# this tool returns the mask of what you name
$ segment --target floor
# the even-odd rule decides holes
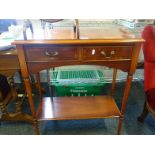
[[[112,118],[114,119],[104,119],[82,120],[60,121],[44,121],[39,123],[39,127],[41,132],[41,134],[46,135],[115,135],[117,130],[118,123],[118,119],[116,118]],[[140,115],[143,108],[144,98],[143,85],[143,81],[138,81],[140,82],[133,82],[131,90],[128,101],[127,108],[123,125],[121,134],[126,135],[154,135],[155,133],[155,120],[150,113],[143,124],[137,121],[137,117]],[[34,134],[33,126],[31,124],[20,122],[1,122],[0,129],[0,134],[3,135],[30,135]],[[120,82],[116,84],[115,99],[117,103],[119,108],[121,107],[121,103],[122,95],[125,83],[124,82]],[[109,93],[109,90],[110,84],[106,84],[104,88],[103,93],[105,94]],[[23,106],[24,110],[29,113],[29,108],[27,102],[25,102]],[[10,104],[8,108],[9,109],[13,109],[15,105],[11,104]],[[36,107],[38,106],[37,103],[38,96],[36,94],[35,97],[36,103]],[[48,88],[46,84],[44,86],[46,91]],[[48,91],[45,95],[45,96],[48,95]]]

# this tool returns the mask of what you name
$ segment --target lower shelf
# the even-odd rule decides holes
[[[47,97],[43,98],[39,106],[37,113],[37,119],[40,120],[65,120],[84,119],[103,118],[115,117],[119,117],[120,116],[120,112],[117,106],[113,97],[109,96],[94,96],[90,97],[86,96],[88,97],[52,97],[54,98]]]

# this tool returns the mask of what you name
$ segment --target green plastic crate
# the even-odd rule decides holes
[[[70,70],[61,70],[55,71],[51,70],[50,73],[50,83],[51,85],[54,89],[54,96],[90,96],[101,95],[102,93],[103,87],[105,83],[103,73],[99,70],[78,70],[74,71]]]

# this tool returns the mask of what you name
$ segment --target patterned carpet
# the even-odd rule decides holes
[[[117,130],[118,123],[118,119],[117,118],[114,118],[110,119],[100,119],[84,120],[80,120],[58,121],[45,121],[39,122],[39,126],[41,133],[41,134],[48,135],[115,135]],[[150,113],[143,124],[137,121],[137,117],[141,114],[143,107],[144,100],[143,83],[141,82],[134,82],[133,81],[131,90],[128,101],[127,108],[123,125],[121,134],[126,135],[154,135],[155,133],[155,120],[152,116]],[[0,134],[3,135],[30,135],[35,134],[32,125],[27,123],[19,122],[1,122],[0,129]],[[125,83],[121,82],[122,83],[117,83],[116,88],[115,95],[115,99],[117,103],[119,108],[121,107],[121,103],[122,95],[124,89]],[[110,84],[106,84],[104,88],[103,93],[106,94],[110,92]],[[23,107],[25,111],[29,112],[29,108],[27,103],[28,102],[24,103]],[[10,104],[8,108],[9,109],[13,109],[14,105]],[[36,95],[35,94],[36,107],[38,106],[37,104],[37,100],[38,96]],[[46,91],[47,89],[47,85],[44,85],[45,89]],[[48,95],[48,92],[47,94],[44,95]]]

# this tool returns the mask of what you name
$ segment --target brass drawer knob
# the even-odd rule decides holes
[[[115,51],[111,51],[111,55],[114,55],[115,53]]]
[[[107,56],[106,55],[105,51],[101,51],[101,55]]]
[[[52,52],[48,51],[45,51],[45,55],[50,57],[54,57],[59,55],[59,52],[55,51],[50,51]]]
[[[112,57],[115,53],[115,51],[111,51],[110,53],[111,54],[107,56],[106,52],[105,51],[101,51],[101,55],[106,56],[104,57],[108,59],[112,58]]]
[[[48,56],[50,56],[50,53],[47,51],[45,51],[45,55]]]

